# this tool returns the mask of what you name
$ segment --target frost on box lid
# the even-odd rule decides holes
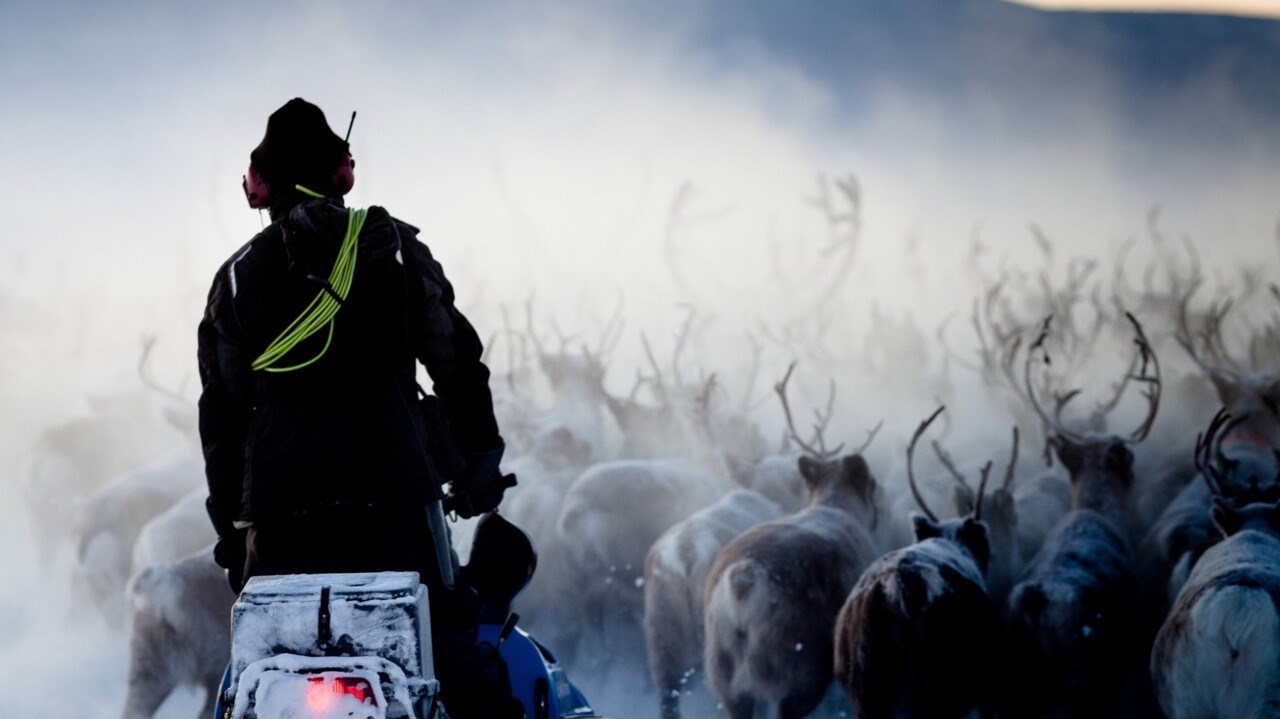
[[[426,590],[414,572],[386,572],[376,573],[292,575],[253,577],[246,585],[232,610],[232,676],[238,676],[251,662],[281,654],[312,655],[377,656],[398,664],[408,677],[433,678],[429,618]],[[329,639],[327,651],[320,643],[321,593],[328,586]]]

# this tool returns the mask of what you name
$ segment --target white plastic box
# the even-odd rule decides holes
[[[256,677],[264,671],[283,668],[282,659],[295,671],[314,671],[326,665],[322,657],[374,657],[392,663],[403,672],[405,687],[386,687],[397,694],[407,691],[412,705],[422,705],[422,699],[435,693],[434,666],[430,641],[430,622],[426,588],[420,584],[416,572],[382,573],[297,575],[253,577],[246,585],[232,611],[231,693],[236,697],[236,715],[245,711],[246,692],[236,685],[248,676]]]

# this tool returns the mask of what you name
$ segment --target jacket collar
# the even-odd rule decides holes
[[[272,201],[268,209],[270,218],[273,223],[282,221],[293,208],[305,201],[316,199],[299,191],[295,188],[290,188],[276,197],[274,191]],[[345,207],[342,197],[324,197],[325,201]]]

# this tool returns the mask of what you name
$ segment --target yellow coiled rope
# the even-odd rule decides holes
[[[358,237],[366,218],[367,209],[351,209],[348,213],[348,223],[346,233],[328,280],[328,287],[321,290],[307,307],[266,349],[251,365],[254,371],[287,372],[304,368],[319,360],[327,352],[333,337],[335,316],[348,295],[353,281],[357,255]],[[327,327],[329,332],[324,346],[317,355],[302,363],[286,367],[274,366],[300,343]],[[322,196],[299,185],[298,190],[317,198]]]

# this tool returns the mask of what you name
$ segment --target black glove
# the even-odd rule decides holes
[[[463,518],[471,518],[491,511],[497,508],[506,489],[516,485],[515,475],[502,475],[498,467],[504,450],[500,448],[484,452],[474,453],[467,457],[467,464],[465,473],[452,483],[450,495],[444,498],[443,506],[445,513],[454,513]]]
[[[229,535],[219,536],[213,550],[215,563],[225,570],[229,586],[238,595],[244,584],[243,575],[247,557],[247,541],[248,528],[245,529],[233,529]]]
[[[445,513],[455,513],[460,517],[466,519],[493,511],[499,506],[506,489],[517,485],[517,480],[514,474],[494,475],[491,479],[483,481],[480,485],[461,494],[454,493],[446,497],[442,503]]]
[[[229,585],[238,595],[243,585],[243,574],[247,558],[247,528],[242,529],[235,526],[235,517],[239,514],[239,510],[216,504],[211,496],[206,501],[206,509],[218,537],[213,553],[216,564],[226,571]]]

